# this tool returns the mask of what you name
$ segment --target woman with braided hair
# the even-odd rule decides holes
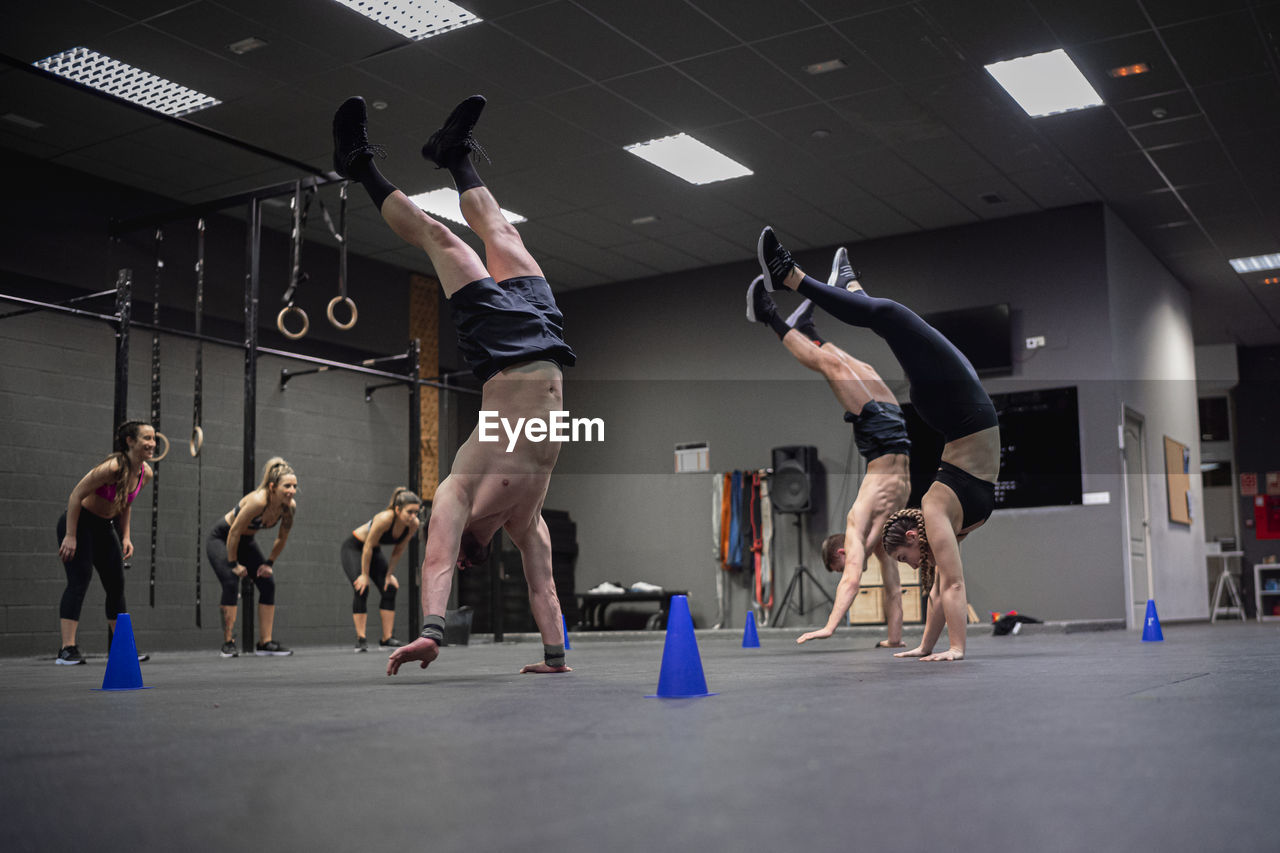
[[[910,310],[893,300],[868,296],[855,276],[843,288],[831,287],[804,274],[768,226],[761,233],[756,250],[768,291],[785,287],[796,291],[836,318],[855,326],[868,328],[884,339],[901,365],[910,384],[910,399],[922,419],[945,438],[940,467],[916,514],[898,514],[887,523],[882,539],[890,556],[934,575],[922,643],[916,648],[896,655],[932,661],[956,661],[964,658],[967,606],[959,542],[988,519],[994,506],[994,485],[1000,469],[1000,440],[997,413],[968,359],[945,337]],[[934,655],[932,648],[946,622],[950,648]]]
[[[342,543],[340,553],[342,568],[354,588],[353,605],[353,621],[356,634],[355,653],[367,652],[367,601],[371,583],[381,594],[379,610],[381,624],[380,647],[395,648],[404,644],[393,637],[396,596],[399,584],[392,572],[408,543],[419,529],[419,514],[423,501],[407,487],[398,487],[394,491],[387,507],[373,516],[368,522],[357,527]],[[393,546],[389,561],[382,553],[381,545]]]
[[[59,555],[67,575],[67,585],[60,602],[61,647],[55,663],[63,665],[85,664],[85,660],[78,648],[76,638],[82,606],[95,566],[106,594],[106,616],[110,631],[114,631],[117,615],[126,611],[124,568],[133,551],[130,526],[132,502],[153,473],[146,461],[153,457],[156,446],[156,433],[152,425],[139,421],[124,421],[115,430],[112,454],[83,477],[70,494],[66,509],[57,522],[57,536],[60,542]]]
[[[282,458],[274,457],[265,464],[262,479],[258,487],[240,500],[209,533],[205,543],[206,553],[222,587],[220,606],[224,631],[224,642],[219,653],[225,658],[239,657],[234,638],[234,628],[238,613],[239,585],[242,578],[251,577],[258,591],[258,619],[259,639],[255,651],[258,656],[289,656],[293,652],[273,639],[275,600],[274,563],[285,547],[295,517],[298,482],[294,469]],[[273,528],[279,523],[279,529],[268,557],[264,558],[254,539],[256,531]]]

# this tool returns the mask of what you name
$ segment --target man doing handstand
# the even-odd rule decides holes
[[[904,507],[910,493],[908,454],[910,445],[904,419],[895,397],[874,368],[820,337],[812,320],[813,304],[808,298],[787,320],[782,320],[761,276],[752,282],[747,297],[747,319],[767,324],[778,334],[785,347],[803,366],[823,374],[837,399],[846,409],[845,420],[853,424],[855,441],[866,462],[866,473],[847,517],[844,534],[832,534],[823,542],[822,557],[828,570],[842,572],[831,613],[824,627],[801,635],[796,643],[831,637],[855,601],[868,558],[875,556],[881,571],[888,638],[876,647],[902,648],[902,594],[897,562],[888,556],[881,541],[881,532],[888,517]],[[828,286],[843,288],[858,278],[849,263],[847,252],[841,247],[834,256]]]
[[[549,420],[551,411],[563,411],[562,367],[574,365],[576,356],[563,338],[563,319],[541,270],[475,170],[470,154],[480,148],[471,134],[486,100],[476,95],[461,102],[422,148],[424,157],[452,174],[465,222],[484,242],[484,261],[449,228],[420,209],[381,175],[372,158],[386,153],[367,139],[365,102],[353,97],[340,106],[333,120],[336,172],[362,183],[395,234],[427,252],[452,312],[460,351],[482,384],[482,411],[493,411],[514,424],[517,418]],[[435,491],[421,572],[424,627],[418,639],[393,651],[386,672],[394,676],[403,664],[417,660],[424,669],[439,655],[454,567],[463,568],[485,559],[489,540],[503,528],[521,553],[532,611],[544,645],[544,662],[525,666],[520,672],[566,672],[562,615],[552,575],[550,538],[541,511],[559,449],[559,442],[531,442],[523,434],[509,452],[506,442],[480,442],[477,429],[459,449],[450,473]]]

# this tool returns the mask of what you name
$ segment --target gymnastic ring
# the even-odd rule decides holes
[[[191,436],[189,440],[189,452],[192,457],[198,457],[202,449],[204,437],[202,427],[198,425],[193,427]]]
[[[349,297],[339,295],[330,300],[327,306],[327,316],[331,324],[340,330],[349,330],[356,324],[358,313],[356,305]],[[342,324],[336,319],[334,311],[336,306],[344,303],[349,306],[351,314],[350,319],[346,324]]]
[[[159,441],[163,441],[165,450],[157,455],[154,451],[151,459],[152,463],[161,461],[168,455],[170,448],[170,443],[167,437],[162,433],[157,430],[155,433],[155,438]]]
[[[305,311],[298,307],[293,305],[288,305],[280,311],[277,317],[277,326],[279,331],[287,338],[291,340],[296,340],[305,336],[309,329],[309,320]],[[290,332],[285,325],[285,318],[293,313],[300,315],[302,322],[302,326],[299,332]]]

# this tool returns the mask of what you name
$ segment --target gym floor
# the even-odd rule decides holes
[[[699,632],[698,643],[711,698],[653,700],[663,651],[662,636],[571,635],[571,675],[517,675],[518,668],[541,657],[536,640],[446,648],[431,668],[385,677],[385,654],[353,655],[348,648],[301,648],[293,657],[221,659],[212,654],[156,652],[142,668],[146,691],[99,692],[106,656],[79,667],[56,667],[47,659],[0,660],[0,715],[5,851],[321,851],[364,847],[443,851],[752,851],[899,850],[1140,851],[1275,850],[1280,831],[1272,803],[1280,758],[1280,634],[1273,626],[1233,623],[1165,625],[1163,643],[1142,643],[1134,632],[1031,625],[1018,636],[995,637],[975,627],[965,663],[929,665],[870,648],[883,633],[852,629],[818,645],[795,646],[796,630],[762,630],[760,649],[742,649],[740,631]]]

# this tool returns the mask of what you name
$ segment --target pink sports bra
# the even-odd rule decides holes
[[[114,502],[116,495],[116,488],[114,482],[100,487],[94,492],[108,502]],[[143,472],[139,477],[136,488],[127,496],[127,503],[130,505],[141,490],[145,476],[145,468]]]

